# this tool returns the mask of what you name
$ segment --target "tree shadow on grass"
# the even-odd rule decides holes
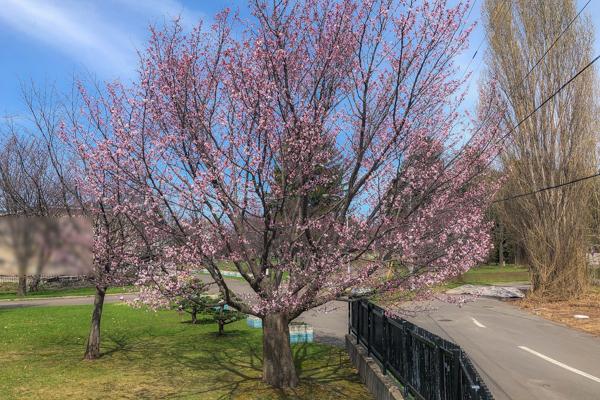
[[[198,319],[197,322],[193,323],[191,319],[189,320],[184,320],[180,322],[181,324],[194,325],[200,325],[200,326],[204,325],[215,324],[215,323],[214,319]]]
[[[3,310],[26,308],[34,307],[37,305],[35,304],[26,304],[20,303],[22,304],[16,304],[8,302],[1,302],[0,305],[0,312]],[[19,300],[21,299],[16,299]]]
[[[129,356],[134,353],[138,350],[138,346],[142,342],[139,340],[132,340],[131,336],[123,332],[115,332],[105,335],[102,345],[103,343],[102,349],[108,349],[101,352],[101,357],[109,356],[118,353],[124,355],[127,359],[132,360]]]
[[[199,396],[220,393],[219,399],[233,399],[240,395],[251,391],[257,394],[257,398],[300,399],[307,399],[320,398],[326,394],[338,398],[347,398],[344,394],[340,392],[343,385],[334,385],[338,383],[360,384],[359,378],[349,368],[342,349],[304,344],[293,345],[294,362],[301,380],[299,388],[285,390],[275,389],[270,387],[262,382],[262,346],[259,341],[254,340],[231,346],[227,346],[219,351],[211,351],[194,355],[184,355],[177,358],[177,362],[184,368],[194,370],[210,369],[213,373],[205,380],[206,388],[185,393]]]
[[[350,368],[349,361],[344,349],[322,345],[312,345],[302,344],[294,347],[294,360],[297,372],[305,389],[304,398],[318,398],[324,394],[335,395],[334,397],[343,398],[351,397],[348,394],[340,392],[345,385],[361,385],[360,379],[353,369]]]
[[[144,356],[152,346],[147,339],[150,330],[144,330],[134,337],[127,332],[112,332],[103,333],[101,340],[101,346],[100,359],[116,355],[120,355],[131,362],[136,359],[136,355],[140,358]],[[82,342],[74,336],[65,336],[55,342],[54,345],[59,348],[81,349],[81,357],[84,355],[86,339]],[[156,350],[160,350],[159,346]]]
[[[136,392],[137,398],[160,398],[159,392],[150,388],[170,387],[170,394],[164,397],[173,399],[193,397],[204,398],[235,399],[253,392],[252,398],[269,399],[295,399],[352,398],[352,390],[360,386],[358,378],[349,365],[343,349],[317,344],[295,344],[292,348],[295,365],[301,381],[298,388],[286,390],[273,389],[262,382],[262,346],[260,332],[232,327],[222,336],[217,336],[217,331],[203,331],[192,334],[167,333],[158,335],[150,329],[137,331],[110,330],[103,335],[101,360],[125,360],[147,375],[146,382],[150,384],[148,393]],[[72,347],[74,342],[64,343]]]

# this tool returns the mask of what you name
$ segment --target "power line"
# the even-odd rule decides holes
[[[493,201],[492,203],[497,203],[512,200],[519,198],[524,197],[546,191],[559,188],[587,180],[598,177],[600,176],[600,172],[587,176],[579,178],[566,182],[555,185],[544,187],[531,192],[523,193],[517,195],[511,196]]]
[[[468,70],[471,65],[473,61],[476,57],[481,47],[486,39],[490,40],[489,39],[487,30],[485,31],[484,36],[479,43],[473,55],[469,61],[467,65],[463,74],[463,78],[468,72]],[[494,8],[493,13],[494,11],[494,17],[491,19],[494,20],[499,16],[495,12],[496,10],[502,2],[498,2]],[[502,15],[503,19],[505,15],[511,8],[513,4],[507,3],[508,5]],[[475,0],[472,5],[471,9],[468,14],[470,15],[473,8],[477,0]]]
[[[600,58],[600,54],[591,61],[566,82],[549,97],[524,118],[508,132],[499,139],[502,140],[516,129],[529,118],[538,110],[555,96],[573,81],[586,70],[594,64]],[[595,173],[595,174],[575,179],[567,182],[538,189],[531,192],[524,193],[493,201],[492,204],[495,203],[513,200],[519,198],[562,187],[577,183],[600,176],[600,172]]]
[[[542,107],[551,100],[578,77],[595,63],[600,58],[599,54],[556,90],[532,111],[522,119],[498,140],[504,139],[518,128]],[[512,200],[523,197],[532,195],[549,190],[551,190],[577,183],[600,176],[600,171],[595,174],[575,179],[567,182],[538,189],[531,192],[523,193],[492,201],[492,204]],[[569,22],[567,25],[555,39],[533,66],[529,70],[518,85],[521,85],[531,73],[540,63],[580,15],[592,0],[588,0],[579,11]],[[471,60],[472,61],[475,57],[483,41],[482,40]],[[483,124],[476,130],[480,130],[483,126]],[[505,109],[504,114],[509,110]],[[484,38],[487,37],[487,32]]]
[[[527,78],[531,73],[541,62],[546,56],[549,52],[572,25],[585,9],[592,0],[588,0],[582,7],[578,12],[569,22],[565,28],[555,39],[552,44],[547,48],[543,54],[536,62],[528,71],[520,82],[514,88],[523,84]],[[488,114],[480,126],[476,129],[475,133],[482,129],[485,123],[488,121],[490,114]],[[489,38],[488,37],[487,31],[483,40],[480,43],[475,53],[477,52],[482,43],[485,38]],[[545,104],[548,100],[556,95],[556,93],[549,98],[541,105]],[[511,9],[512,5],[510,2],[507,10]],[[504,116],[508,110],[506,108],[503,113]],[[522,121],[516,126],[520,126],[524,121]],[[509,132],[509,134],[513,132],[516,127]],[[540,108],[538,107],[532,114]],[[526,119],[530,117],[530,114]],[[506,135],[501,138],[503,139]],[[474,53],[473,59],[475,57]]]
[[[553,42],[535,64],[527,73],[524,77],[520,84],[524,82],[530,74],[539,64],[548,53],[555,45],[569,28],[585,9],[589,4],[592,0],[588,0],[575,16],[570,21],[562,32],[557,36]]]
[[[536,68],[549,52],[558,42],[561,38],[568,30],[581,14],[589,4],[592,0],[588,0],[555,39],[550,46],[546,49],[544,53],[528,71],[523,78],[520,83],[521,84],[523,83],[535,68]],[[466,72],[478,53],[485,39],[489,40],[489,36],[487,30],[484,36],[478,45],[475,51],[466,68]],[[511,10],[512,4],[509,2],[507,2],[508,6],[502,15],[502,19],[507,12]],[[499,2],[494,9],[494,12],[498,6],[503,3]],[[471,11],[473,7],[471,7],[469,14],[470,16]],[[474,1],[473,5],[474,6],[476,1]],[[496,18],[492,18],[493,21]],[[496,17],[499,15],[495,15]]]
[[[600,54],[599,54],[562,85],[553,93],[547,98],[525,117],[522,119],[505,134],[498,139],[498,143],[504,139],[518,128],[542,107],[551,100],[578,77],[595,63],[600,58]],[[498,203],[496,202],[506,201],[517,198],[526,196],[547,190],[554,189],[555,187],[548,187],[547,188],[543,188],[533,192],[522,194],[507,198],[494,201],[491,203]],[[561,184],[556,187],[564,186],[573,183],[592,178],[600,175],[600,173],[591,176],[577,179],[574,181]],[[484,127],[480,125],[475,132],[475,133]],[[503,115],[508,111],[505,108]],[[577,15],[581,13],[580,11]],[[589,4],[589,0],[587,4]]]
[[[503,139],[509,135],[513,132],[536,112],[559,93],[567,86],[572,82],[580,75],[594,64],[600,58],[600,54],[584,66],[582,69],[581,68],[578,72],[562,85],[551,95],[547,98],[541,103],[531,112],[527,116],[522,119],[510,130],[504,135],[499,139]]]
[[[562,85],[531,112],[527,116],[522,119],[504,135],[500,139],[502,140],[513,132],[542,107],[552,99],[579,76],[594,64],[600,58],[600,54],[599,54]],[[600,172],[593,173],[594,174],[558,184],[545,187],[529,192],[511,196],[501,199],[493,201],[492,203],[497,203],[516,199],[536,194],[542,192],[559,188],[595,178],[600,176]],[[544,54],[532,68],[530,72],[534,69],[556,43],[564,33],[571,26],[573,22],[581,13],[590,2],[591,0],[587,2],[561,33]],[[523,80],[529,75],[529,72]]]
[[[528,119],[534,114],[542,107],[551,100],[566,87],[576,79],[580,75],[594,64],[600,58],[600,54],[592,60],[581,69],[567,81],[560,86],[554,93],[547,98],[532,111],[526,116],[522,119],[505,134],[498,138],[495,144],[499,143],[507,137],[524,123]],[[477,128],[476,132],[484,127],[482,125]],[[505,115],[507,110],[505,110],[504,113]]]
[[[473,0],[473,3],[472,3],[470,8],[467,14],[466,19],[467,19],[467,21],[470,16],[472,12],[477,1],[478,0]]]

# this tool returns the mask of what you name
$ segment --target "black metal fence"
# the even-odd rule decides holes
[[[493,397],[468,358],[459,346],[413,324],[403,319],[386,317],[385,310],[361,298],[350,302],[349,316],[350,332],[355,335],[358,344],[364,345],[370,355],[378,361],[384,374],[389,373],[404,386],[405,394],[421,400],[455,400],[459,399],[480,400],[491,400]]]

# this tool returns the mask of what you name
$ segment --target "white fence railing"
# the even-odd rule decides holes
[[[87,276],[81,275],[83,276],[69,275],[53,275],[41,274],[40,278],[42,282],[54,280],[63,281],[74,281],[85,280]],[[0,275],[0,283],[18,283],[19,279],[18,275]],[[28,281],[34,277],[32,276],[27,276]]]

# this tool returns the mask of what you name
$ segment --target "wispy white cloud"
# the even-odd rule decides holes
[[[176,0],[149,0],[145,1],[119,0],[95,2],[68,0],[57,1],[41,0],[2,0],[0,11],[0,22],[21,35],[25,35],[48,46],[82,64],[87,69],[106,77],[129,76],[135,71],[137,57],[136,50],[142,48],[147,34],[147,26],[151,23],[160,23],[181,15],[186,27],[193,25],[202,15],[188,10]]]
[[[53,4],[47,1],[27,0],[4,0],[0,12],[0,17],[6,25],[21,33],[43,42],[83,63],[94,71],[106,73],[111,70],[115,72],[124,72],[131,68],[135,58],[135,54],[132,50],[135,46],[127,34],[92,15],[89,8],[79,7],[73,3]]]

